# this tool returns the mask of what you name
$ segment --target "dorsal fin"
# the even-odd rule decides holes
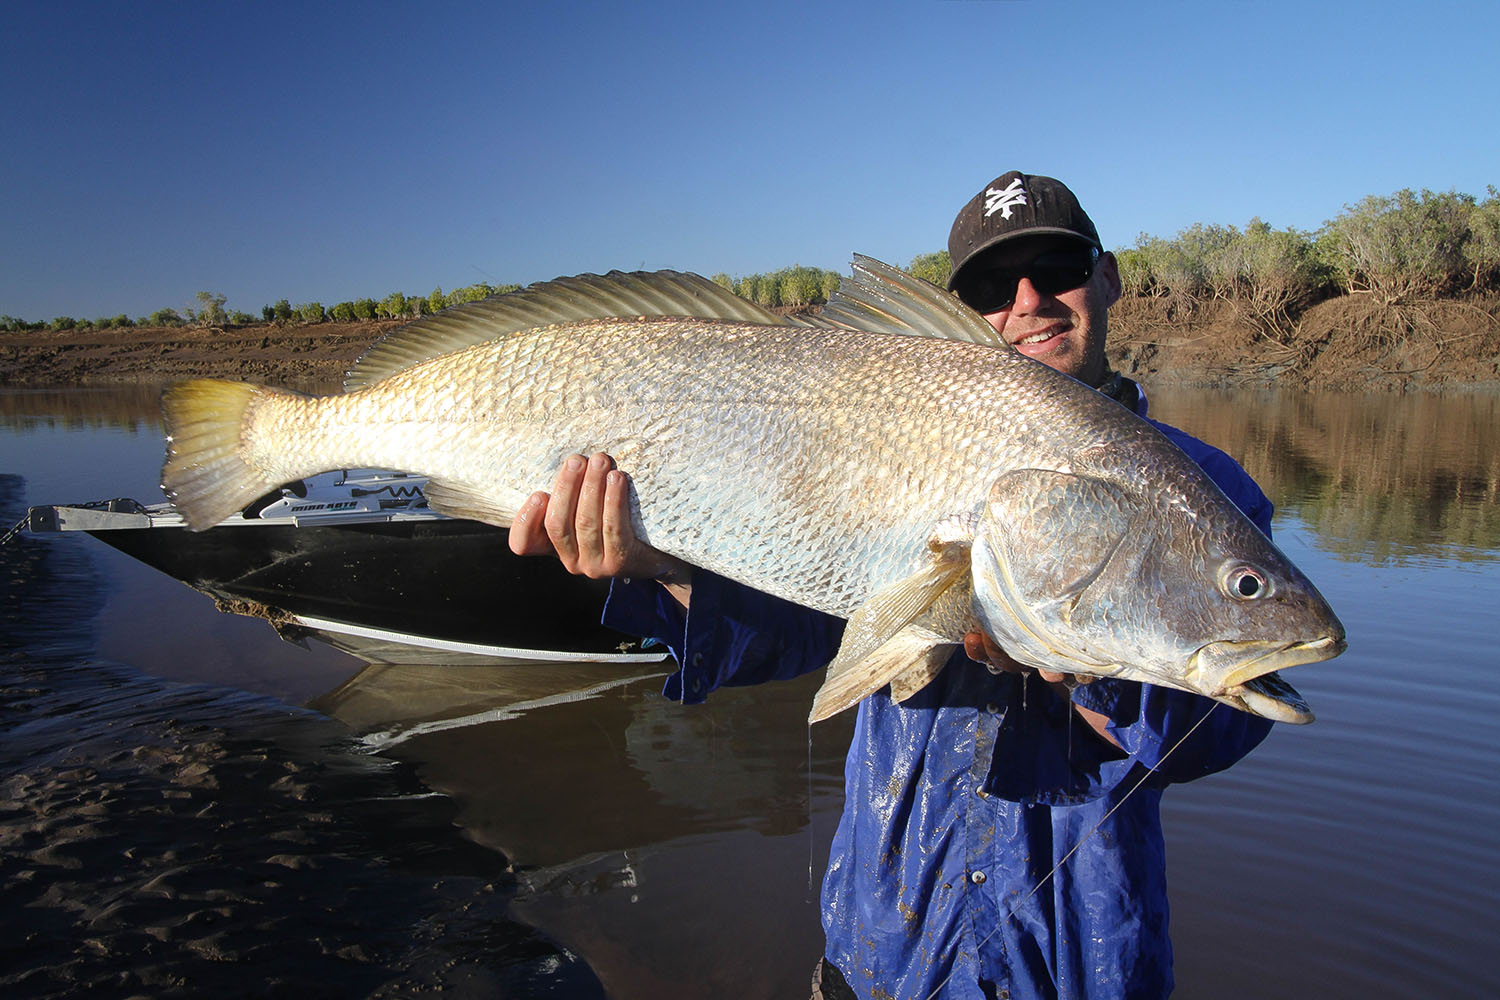
[[[344,379],[345,392],[364,388],[412,365],[511,333],[553,324],[611,317],[674,316],[734,320],[772,325],[788,325],[788,321],[696,274],[670,271],[624,273],[614,270],[606,275],[586,274],[534,284],[521,290],[455,306],[394,330],[371,347],[355,362]]]
[[[1010,348],[987,321],[948,292],[931,283],[867,256],[855,254],[852,263],[852,277],[843,279],[833,297],[810,325],[814,325],[973,342],[993,347]]]

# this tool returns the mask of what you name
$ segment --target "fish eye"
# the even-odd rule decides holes
[[[1251,600],[1267,596],[1270,592],[1270,584],[1265,575],[1252,566],[1241,564],[1228,567],[1223,577],[1223,588],[1229,596],[1243,600]]]

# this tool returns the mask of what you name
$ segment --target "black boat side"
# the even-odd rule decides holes
[[[214,598],[223,610],[266,618],[289,640],[314,635],[350,651],[381,661],[422,662],[486,660],[519,661],[659,661],[666,651],[644,651],[637,639],[599,624],[608,584],[567,574],[555,560],[517,557],[509,550],[506,530],[477,522],[445,517],[425,509],[418,480],[402,480],[401,491],[410,503],[372,502],[371,479],[346,475],[331,484],[285,487],[274,505],[258,502],[236,517],[199,533],[188,530],[167,504],[148,507],[122,500],[100,508],[36,507],[29,512],[28,527],[37,532],[80,530]]]

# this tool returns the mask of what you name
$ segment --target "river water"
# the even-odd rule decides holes
[[[7,996],[210,995],[397,996],[440,989],[454,996],[801,997],[821,948],[816,891],[840,806],[847,717],[808,730],[803,721],[817,679],[719,693],[708,706],[683,708],[660,697],[660,667],[517,670],[366,666],[338,652],[283,643],[263,622],[218,613],[209,599],[86,537],[23,537],[0,550],[0,987]],[[1296,669],[1292,679],[1319,715],[1313,726],[1281,728],[1231,771],[1171,790],[1164,802],[1179,997],[1493,997],[1488,951],[1500,937],[1500,766],[1494,634],[1500,613],[1500,398],[1160,392],[1153,412],[1238,456],[1277,504],[1276,539],[1321,587],[1348,627],[1350,651],[1333,662]],[[161,443],[152,390],[0,391],[0,510],[13,522],[26,505],[156,495]]]

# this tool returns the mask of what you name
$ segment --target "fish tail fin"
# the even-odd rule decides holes
[[[287,393],[264,387],[220,380],[196,379],[173,384],[164,393],[161,401],[166,433],[167,455],[162,474],[162,489],[194,530],[203,530],[223,520],[280,483],[272,482],[245,458],[242,429],[257,398]]]

